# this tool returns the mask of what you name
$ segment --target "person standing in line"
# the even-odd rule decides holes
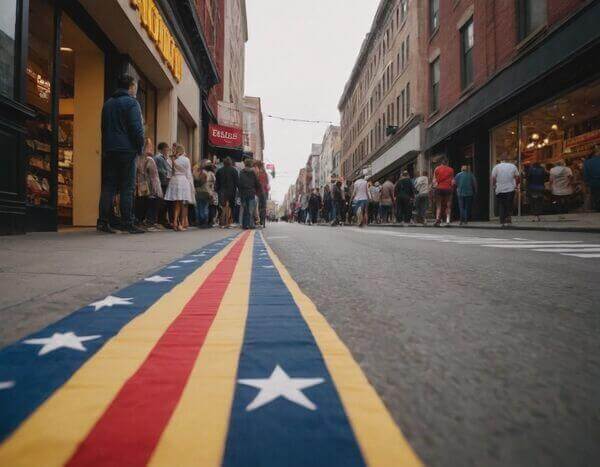
[[[321,198],[318,192],[318,189],[314,188],[309,198],[309,222],[312,226],[318,224],[318,217],[319,211],[321,207]]]
[[[361,177],[356,180],[353,185],[351,198],[352,202],[352,209],[357,217],[358,226],[362,228],[368,223],[368,209],[370,196],[368,188],[368,183],[362,174]]]
[[[217,170],[216,175],[215,189],[218,194],[219,202],[221,206],[221,215],[220,224],[221,228],[230,228],[232,221],[236,204],[236,192],[239,180],[237,171],[233,166],[232,160],[228,157],[223,160],[223,166]]]
[[[426,226],[426,214],[429,207],[430,189],[430,185],[427,171],[421,171],[419,176],[414,181],[414,185],[416,194],[415,199],[416,221]]]
[[[325,184],[323,191],[323,217],[325,222],[329,223],[333,221],[333,216],[332,218],[333,210],[333,201],[331,191],[329,185]]]
[[[589,158],[585,160],[583,167],[583,178],[590,191],[591,201],[591,206],[594,211],[600,212],[600,144],[596,144],[594,147],[593,153]]]
[[[145,168],[146,162],[146,152],[149,142],[147,139],[144,149],[136,158],[136,184],[134,204],[135,225],[141,230],[146,220],[146,215],[148,207],[148,201],[150,194],[150,187]]]
[[[257,174],[261,189],[258,195],[258,200],[259,220],[260,224],[263,228],[266,227],[266,218],[267,204],[270,188],[268,174],[265,168],[263,161],[256,161],[255,166],[257,170]]]
[[[343,218],[343,222],[347,224],[351,224],[352,218],[354,214],[352,204],[352,183],[348,180],[347,180],[344,187],[344,197]]]
[[[145,143],[143,122],[140,105],[135,98],[137,94],[137,81],[129,75],[123,75],[118,80],[118,90],[105,103],[102,110],[101,125],[103,156],[102,154],[102,185],[99,203],[99,217],[97,223],[97,231],[108,233],[116,233],[111,224],[113,204],[117,190],[120,194],[121,229],[132,234],[141,234],[145,231],[134,226],[133,202],[136,180],[136,155],[141,154]]]
[[[197,227],[203,229],[209,227],[209,204],[211,199],[211,195],[208,180],[208,172],[206,169],[207,164],[211,161],[206,160],[194,165],[193,174],[195,190]]]
[[[553,201],[556,205],[559,213],[567,213],[569,209],[568,205],[573,193],[573,173],[571,169],[565,166],[565,160],[559,160],[554,167],[550,170],[549,177],[550,187],[553,198]]]
[[[173,230],[178,231],[182,231],[186,230],[187,220],[187,210],[184,211],[184,203],[195,204],[194,187],[189,158],[185,154],[185,148],[180,145],[176,146],[175,158],[173,166],[173,173],[165,197],[166,200],[174,202]]]
[[[147,207],[145,217],[147,231],[158,231],[158,210],[163,197],[163,193],[161,185],[158,170],[154,158],[154,148],[151,140],[148,137],[145,153],[145,158],[142,168],[146,176],[146,180],[148,184],[149,193],[147,201]]]
[[[194,225],[196,222],[196,214],[195,205],[196,201],[195,196],[195,190],[192,172],[191,167],[191,158],[183,148],[184,152],[183,155],[188,158],[189,162],[188,167],[188,181],[189,179],[191,193],[192,195],[189,200],[183,203],[182,209],[182,213],[183,227],[185,231],[190,225]]]
[[[458,203],[460,215],[460,225],[467,225],[470,219],[473,199],[477,191],[477,182],[468,165],[463,165],[460,172],[454,177],[454,182],[458,199]]]
[[[529,200],[531,214],[535,217],[534,221],[540,222],[543,206],[545,187],[545,183],[547,178],[547,174],[545,170],[537,160],[529,169],[527,173],[527,193]]]
[[[302,193],[300,200],[300,222],[306,224],[309,220],[308,212],[309,204],[309,195],[306,193]]]
[[[436,212],[436,220],[434,226],[439,227],[445,214],[445,226],[450,226],[454,180],[454,170],[448,166],[448,160],[443,158],[440,164],[434,171],[433,185],[435,190]]]
[[[397,182],[394,189],[394,195],[396,202],[396,206],[397,212],[396,217],[398,221],[402,226],[411,222],[412,214],[412,204],[415,194],[415,188],[408,171],[404,170]]]
[[[511,218],[514,202],[515,192],[520,183],[520,175],[516,166],[512,163],[508,161],[508,156],[504,153],[501,157],[501,162],[494,167],[491,175],[493,188],[494,188],[498,204],[499,216],[500,224],[504,227],[512,223]]]
[[[208,227],[211,228],[216,225],[216,220],[218,212],[218,195],[215,189],[216,183],[215,164],[210,160],[208,160],[204,170],[207,172],[207,180],[208,188],[210,196],[209,204]]]
[[[369,187],[371,199],[369,203],[369,223],[380,223],[379,216],[379,208],[381,188],[379,180]]]
[[[169,156],[169,144],[162,142],[157,146],[158,152],[153,158],[156,165],[160,181],[161,189],[163,194],[166,193],[170,179],[172,175],[172,169],[173,163]],[[158,211],[158,223],[164,227],[169,227],[170,209],[170,203],[159,198]]]
[[[244,167],[239,176],[239,188],[243,212],[242,215],[242,229],[255,229],[255,222],[254,215],[256,204],[256,196],[260,189],[260,183],[253,167],[254,161],[250,158],[244,159]]]
[[[386,223],[390,222],[390,218],[392,213],[392,208],[394,204],[394,184],[390,176],[383,184],[380,191],[379,210],[379,219],[381,223]]]
[[[340,225],[342,221],[343,203],[344,202],[343,195],[342,185],[341,181],[337,180],[334,184],[332,190],[332,197],[333,213],[332,215],[333,219],[331,223],[332,226],[336,225]]]

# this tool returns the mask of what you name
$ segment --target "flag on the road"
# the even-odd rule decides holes
[[[350,353],[261,238],[247,233],[214,243],[171,264],[134,285],[96,301],[39,332],[0,351],[0,465],[79,466],[125,465],[208,466],[383,466],[420,465],[417,458]]]

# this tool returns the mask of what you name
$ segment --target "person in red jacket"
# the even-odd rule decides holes
[[[435,226],[440,226],[445,212],[446,221],[445,226],[450,226],[452,203],[452,198],[454,186],[454,170],[448,166],[448,159],[442,158],[440,165],[434,170],[433,186],[435,190],[436,212],[436,217]]]
[[[257,193],[258,199],[259,221],[263,228],[266,226],[266,206],[270,190],[269,181],[268,175],[265,169],[264,163],[261,161],[256,161],[255,165],[259,182],[261,188],[259,193]]]

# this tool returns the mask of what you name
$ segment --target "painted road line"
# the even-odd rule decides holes
[[[213,271],[235,244],[230,244],[200,267],[184,267],[173,274],[185,274],[185,270],[194,271],[178,284],[164,284],[148,286],[158,290],[163,295],[146,310],[131,320],[91,358],[78,369],[69,380],[29,417],[18,428],[0,447],[0,465],[20,466],[45,465],[63,465],[71,456],[79,443],[92,428],[128,378],[137,370],[166,329],[199,287]],[[102,314],[102,320],[115,320],[112,310],[110,315]],[[92,318],[87,312],[86,318],[89,322]],[[3,419],[9,412],[3,410]],[[66,364],[63,358],[59,363]]]
[[[600,247],[596,248],[587,247],[583,248],[567,248],[545,249],[536,249],[532,251],[542,252],[563,253],[595,253],[600,252]]]
[[[578,246],[577,245],[565,243],[553,243],[551,244],[537,243],[535,244],[490,244],[480,245],[483,247],[493,248],[516,249],[524,249],[547,248],[562,248],[574,246]]]
[[[248,236],[244,234],[201,285],[157,342],[143,363],[127,381],[68,462],[67,466],[117,465],[126,459],[129,466],[146,466],[180,398],[204,341],[230,282],[238,260]]]
[[[324,465],[331,467],[364,467],[364,460],[334,383],[322,356],[324,350],[320,348],[286,285],[276,269],[263,269],[263,264],[272,262],[269,257],[259,261],[260,254],[266,251],[263,239],[256,237],[248,313],[237,375],[238,383],[236,387],[230,418],[230,426],[222,466],[227,467],[253,466],[270,467],[292,467]]]
[[[353,357],[348,349],[330,326],[311,300],[301,290],[287,270],[268,245],[265,246],[283,281],[293,296],[294,300],[317,342],[328,370],[333,379],[367,465],[380,467],[403,466],[418,466],[422,464],[394,421],[387,409]]]
[[[563,256],[569,256],[581,258],[600,258],[600,254],[591,254],[593,253],[587,254],[582,253],[580,254],[563,254]]]
[[[150,461],[150,466],[217,466],[221,464],[229,423],[229,416],[235,387],[239,355],[243,340],[248,307],[252,262],[253,239],[249,238],[245,245],[226,293],[192,371],[178,405]]]

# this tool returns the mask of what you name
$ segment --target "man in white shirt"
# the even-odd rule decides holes
[[[573,193],[573,173],[571,169],[565,166],[564,160],[559,160],[549,173],[549,179],[551,191],[556,205],[560,213],[564,213],[568,212],[568,202]]]
[[[368,204],[370,197],[368,187],[368,183],[362,175],[361,177],[355,181],[353,185],[351,198],[353,207],[357,215],[359,227],[363,227],[368,221]]]
[[[416,218],[417,222],[421,223],[425,226],[426,222],[426,213],[429,207],[430,189],[430,185],[427,171],[421,171],[420,176],[415,179],[414,182],[415,189],[417,193],[415,199],[415,208],[417,213]]]
[[[504,227],[511,222],[511,214],[513,209],[515,192],[520,182],[520,175],[518,169],[513,163],[509,162],[506,154],[501,156],[501,162],[494,167],[492,171],[492,186],[494,187],[498,205],[499,216],[500,224]]]

